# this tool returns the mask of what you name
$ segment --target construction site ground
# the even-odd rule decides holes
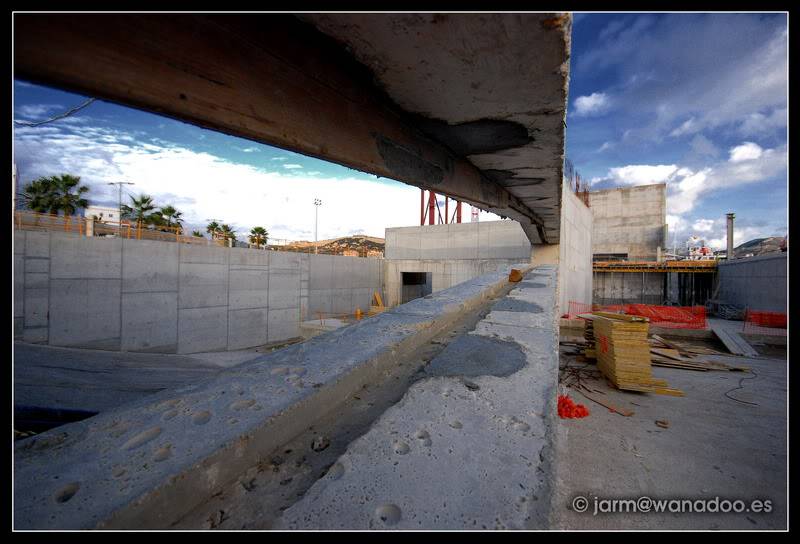
[[[606,382],[593,363],[580,356],[577,347],[561,345],[561,379],[580,368],[581,382],[596,391],[593,396],[634,415],[625,417],[591,401],[572,388],[558,388],[590,410],[588,418],[559,420],[556,444],[556,479],[553,510],[553,528],[587,530],[647,529],[749,530],[785,529],[787,525],[787,363],[785,347],[763,346],[758,358],[710,355],[703,358],[735,366],[747,366],[751,371],[699,371],[654,367],[653,374],[686,394],[682,397],[621,391]],[[601,513],[612,505],[602,499],[640,499],[697,499],[742,500],[748,509],[752,499],[771,500],[771,512],[690,513],[666,512],[633,513],[624,511]],[[571,507],[576,496],[586,497],[587,510],[581,514]],[[676,503],[667,503],[666,509],[677,509]],[[709,342],[696,340],[692,342],[709,347]],[[713,344],[712,349],[725,349]]]

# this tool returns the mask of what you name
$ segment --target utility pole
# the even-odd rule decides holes
[[[318,252],[318,210],[322,203],[321,199],[314,198],[315,212],[315,254],[319,253]]]
[[[109,185],[118,185],[118,237],[121,237],[121,218],[122,220],[121,213],[121,207],[122,185],[133,185],[136,183],[130,182],[108,182]]]

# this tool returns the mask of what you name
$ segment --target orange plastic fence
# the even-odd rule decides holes
[[[706,329],[706,317],[705,306],[682,307],[636,304],[612,305],[592,305],[579,303],[570,301],[568,317],[574,319],[580,314],[595,311],[615,312],[647,317],[653,325],[663,328]]]
[[[743,332],[745,334],[754,334],[778,336],[784,336],[787,332],[787,314],[778,312],[757,311],[748,309],[745,313]]]

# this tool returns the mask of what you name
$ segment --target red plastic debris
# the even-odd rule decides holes
[[[561,418],[581,418],[586,417],[590,414],[588,410],[584,405],[578,404],[577,405],[566,395],[560,395],[558,398],[558,413]]]

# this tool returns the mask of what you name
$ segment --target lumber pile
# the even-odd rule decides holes
[[[716,355],[720,353],[712,349],[699,346],[694,346],[672,341],[667,341],[656,334],[649,341],[651,353],[652,366],[675,368],[698,371],[718,370],[723,371],[749,371],[748,367],[731,365],[697,358],[698,355]]]
[[[372,302],[368,315],[372,316],[382,312],[386,309],[383,303],[382,298],[379,292],[375,291],[373,295]]]
[[[603,312],[593,312],[591,321],[595,343],[595,350],[599,369],[618,389],[679,396],[683,396],[683,392],[669,387],[665,380],[657,379],[652,376],[650,345],[648,341],[649,320],[643,317]]]

